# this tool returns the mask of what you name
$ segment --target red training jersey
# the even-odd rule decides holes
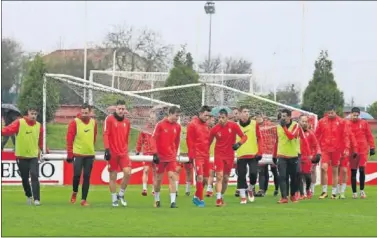
[[[195,116],[188,125],[187,128],[187,134],[186,141],[188,149],[188,156],[190,159],[203,160],[209,159],[210,155],[210,144],[209,140],[210,134],[210,129],[207,123],[208,122],[202,122],[199,118]]]
[[[306,144],[304,140],[300,140],[300,144],[301,150],[302,160],[312,160],[317,154],[321,154],[321,152],[319,144],[313,131],[309,129],[309,130],[304,131],[304,134],[306,142]]]
[[[373,136],[371,132],[371,129],[368,122],[364,120],[360,119],[358,119],[358,120],[350,122],[350,130],[352,134],[354,137],[355,142],[358,149],[358,153],[362,154],[364,155],[369,153],[369,149],[371,149],[375,148],[375,144]]]
[[[177,160],[177,154],[180,143],[180,139],[181,127],[178,123],[172,123],[166,118],[156,124],[155,129],[153,133],[153,140],[156,151],[160,159],[160,162],[169,162]]]
[[[240,144],[246,143],[247,137],[242,131],[238,124],[229,120],[225,125],[218,124],[211,129],[209,142],[212,144],[213,139],[216,138],[215,151],[214,153],[216,158],[226,159],[233,160],[235,156],[235,153],[232,147],[236,142],[236,136],[241,137]]]
[[[155,145],[152,140],[153,140],[152,135],[148,133],[144,132],[140,132],[140,133],[137,140],[136,148],[136,152],[138,153],[143,152],[143,155],[152,155],[154,154],[156,150]],[[146,129],[152,128],[150,127],[152,126],[148,125],[147,124]]]
[[[103,129],[103,137],[104,145],[105,149],[110,149],[110,153],[113,155],[123,156],[128,154],[128,148],[130,129],[130,122],[127,118],[123,118],[123,120],[119,121],[116,119],[114,115],[110,115],[105,118]]]

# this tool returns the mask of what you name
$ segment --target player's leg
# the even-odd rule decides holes
[[[268,181],[266,181],[266,175],[265,177],[266,171],[267,169],[268,171],[268,165],[264,164],[262,164],[258,166],[259,182],[259,191],[254,195],[257,197],[263,197],[265,195],[266,183],[268,183]]]
[[[175,170],[176,174],[176,178],[177,178],[175,183],[176,189],[176,196],[178,196],[179,184],[180,179],[180,175],[183,165],[182,163],[177,163],[176,172]]]
[[[234,196],[236,197],[240,197],[240,191],[237,187],[237,185],[235,191]],[[235,172],[238,178],[238,168],[237,163],[235,164],[233,164],[233,168],[235,169]]]
[[[331,199],[336,199],[338,198],[336,194],[337,194],[337,189],[339,181],[339,171],[340,157],[340,153],[337,153],[333,152],[331,156],[332,174],[332,192]]]
[[[119,157],[117,156],[112,156],[108,162],[109,180],[109,188],[111,195],[112,201],[112,205],[113,207],[117,207],[118,205],[118,199],[116,191],[116,183],[117,177],[118,163]]]
[[[30,205],[32,204],[32,193],[29,181],[30,171],[30,161],[26,159],[17,159],[17,163],[22,181],[22,185],[24,190],[25,195],[27,198],[27,204]]]
[[[221,194],[223,183],[224,162],[223,160],[219,158],[215,158],[215,163],[214,167],[216,174],[216,206],[222,206],[223,204],[222,194]]]
[[[127,156],[122,156],[119,160],[119,166],[122,170],[123,174],[123,178],[120,185],[120,189],[118,193],[118,199],[124,207],[127,206],[127,203],[125,199],[125,192],[129,182],[131,174],[131,161],[129,157]]]
[[[360,192],[360,198],[362,199],[366,198],[366,194],[364,190],[365,184],[365,169],[367,161],[367,155],[365,154],[361,154],[357,156],[359,157],[359,174]]]
[[[83,168],[83,160],[85,160],[81,157],[77,157],[74,159],[73,166],[73,172],[72,189],[73,191],[71,197],[71,203],[75,204],[78,191],[81,175]]]
[[[249,185],[247,190],[248,194],[248,198],[250,202],[254,202],[255,199],[254,194],[255,187],[257,179],[258,169],[258,161],[255,159],[250,159],[252,160],[248,160],[249,176]]]
[[[311,179],[311,175],[310,171],[308,172],[305,171],[304,176],[305,186],[306,184],[305,188],[306,192],[306,197],[307,199],[311,199],[312,198],[312,194],[310,190],[311,185],[312,181]]]
[[[147,190],[148,178],[150,166],[149,165],[147,162],[144,162],[143,172],[142,177],[143,190],[142,191],[142,196],[147,196]]]
[[[339,192],[339,198],[341,199],[345,199],[345,191],[347,186],[348,172],[349,162],[349,158],[345,157],[343,158],[341,158],[340,162],[339,171],[340,169],[339,186],[338,190]]]
[[[170,188],[170,197],[171,203],[170,207],[173,208],[177,208],[176,203],[176,197],[177,191],[176,182],[178,178],[177,175],[176,171],[177,169],[177,163],[174,161],[170,162],[168,162],[166,168],[168,172],[168,176]]]
[[[41,205],[40,204],[40,191],[39,172],[39,165],[38,158],[33,158],[28,160],[30,160],[30,170],[31,184],[32,192],[34,200],[34,204],[37,206]]]
[[[191,185],[192,175],[193,168],[192,163],[185,163],[184,166],[186,178],[186,183],[185,194],[186,196],[190,196]]]
[[[154,181],[157,179],[156,166],[154,163],[151,163],[150,166],[152,170],[152,195],[154,196],[155,191],[154,186]]]
[[[311,187],[310,189],[312,194],[316,193],[315,192],[315,188],[317,180],[317,168],[318,164],[312,164],[311,174],[311,178],[312,182]]]
[[[204,181],[204,161],[200,160],[195,160],[194,163],[195,163],[194,167],[196,172],[196,189],[195,194],[192,201],[197,206],[204,207],[203,197]]]
[[[296,194],[298,190],[298,177],[297,172],[299,168],[298,164],[301,162],[298,162],[298,158],[290,158],[292,159],[287,159],[287,173],[290,179],[290,200],[293,202],[298,202],[298,196],[296,196]]]
[[[224,163],[223,177],[221,193],[222,200],[223,206],[224,204],[224,196],[227,190],[229,179],[230,174],[232,169],[234,165],[234,161],[233,159],[231,160],[225,160]]]
[[[319,198],[319,199],[323,199],[328,197],[327,189],[328,183],[328,165],[330,161],[330,154],[326,152],[323,152],[322,154],[321,171],[321,178],[322,192]]]
[[[90,184],[90,180],[92,168],[93,167],[94,157],[88,157],[83,160],[83,179],[82,190],[82,194],[81,205],[83,206],[87,206],[90,205],[86,202],[89,190]]]
[[[272,174],[273,174],[274,185],[275,187],[274,194],[272,195],[276,196],[278,195],[279,185],[278,176],[277,169],[276,165],[272,164],[270,166]]]
[[[267,192],[269,185],[269,166],[267,163],[265,166],[264,174],[265,180],[264,178],[265,183],[264,184],[265,186],[263,190],[264,191],[264,195],[268,194],[267,193]]]
[[[247,184],[246,180],[247,168],[247,161],[250,159],[238,159],[237,162],[237,169],[238,173],[237,180],[237,189],[238,189],[240,194],[241,204],[246,204],[247,202],[246,194]]]
[[[213,189],[214,173],[214,165],[215,164],[211,163],[209,165],[209,174],[207,184],[206,196],[208,197],[212,197],[213,195]]]
[[[302,173],[300,173],[299,180],[298,185],[299,183],[299,187],[300,199],[303,199],[305,195],[304,192],[304,182],[303,184],[304,178],[304,174]]]
[[[160,162],[159,164],[155,165],[155,178],[153,181],[155,194],[154,192],[154,207],[159,208],[160,206],[160,193],[161,185],[165,169],[166,163],[164,162]],[[175,188],[175,183],[174,186]]]
[[[277,165],[278,163],[278,167],[279,181],[280,187],[281,199],[277,202],[280,203],[288,203],[288,199],[287,188],[288,184],[287,183],[287,159],[279,158],[278,157]]]

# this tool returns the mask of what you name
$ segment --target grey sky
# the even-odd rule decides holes
[[[289,82],[296,83],[303,89],[313,74],[314,62],[321,49],[327,49],[331,58],[334,62],[334,70],[335,78],[347,101],[353,96],[357,104],[365,105],[377,100],[377,2],[306,2],[304,28],[303,32],[302,2],[216,2],[216,13],[213,18],[212,45],[212,55],[243,57],[253,62],[253,68],[257,81],[271,83],[276,80],[279,85]],[[208,51],[208,36],[209,18],[204,12],[204,2],[87,2],[88,21],[88,41],[99,44],[108,30],[114,25],[126,23],[138,27],[146,26],[161,33],[165,42],[177,46],[186,42],[196,61],[205,59]],[[12,37],[22,43],[25,50],[49,52],[59,48],[61,38],[63,48],[83,48],[85,36],[84,32],[84,16],[85,2],[2,2],[2,37]],[[304,57],[302,57],[302,35],[304,35]],[[273,52],[275,52],[276,67],[273,71]]]

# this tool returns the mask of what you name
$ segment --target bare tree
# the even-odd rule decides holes
[[[116,64],[120,70],[139,71],[146,71],[148,72],[166,70],[168,64],[168,60],[172,52],[172,46],[163,44],[159,34],[147,28],[143,29],[136,29],[132,26],[122,25],[113,27],[115,28],[107,34],[104,41],[104,45],[108,48],[112,48],[117,51]]]
[[[218,56],[215,58],[210,60],[206,59],[205,61],[200,64],[199,65],[199,70],[204,73],[221,73],[222,67],[222,61],[220,56]]]
[[[252,63],[242,58],[236,59],[235,59],[231,57],[228,57],[224,59],[224,73],[233,74],[251,74],[252,72]]]

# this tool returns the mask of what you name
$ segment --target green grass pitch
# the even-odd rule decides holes
[[[177,199],[178,209],[169,209],[169,195],[166,187],[162,189],[161,197],[162,207],[158,209],[153,208],[153,196],[141,197],[141,186],[131,186],[127,189],[126,196],[129,206],[113,208],[107,186],[92,186],[89,193],[90,207],[82,207],[77,203],[73,205],[69,203],[71,187],[65,186],[45,186],[41,187],[42,207],[26,206],[26,200],[20,186],[2,186],[2,236],[9,236],[377,236],[377,187],[366,187],[368,198],[363,200],[352,200],[349,187],[346,200],[318,200],[320,188],[316,189],[316,197],[311,200],[305,200],[295,204],[276,204],[277,198],[271,196],[271,191],[265,198],[257,198],[254,204],[239,205],[239,199],[233,196],[234,187],[230,187],[225,197],[226,207],[215,207],[215,198],[206,198],[206,208],[198,208],[193,205],[190,197],[184,196],[184,186],[180,186],[180,195]]]

